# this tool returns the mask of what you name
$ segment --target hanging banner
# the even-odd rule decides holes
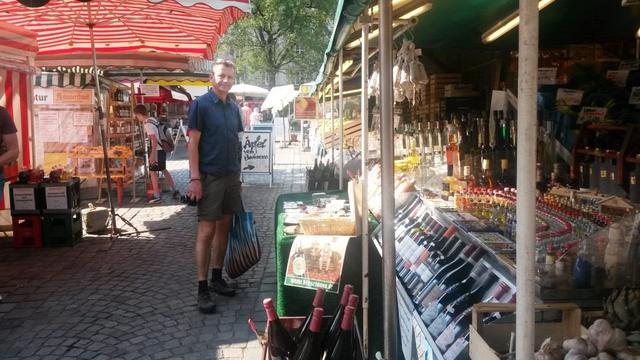
[[[310,120],[316,118],[316,99],[313,97],[304,97],[298,96],[295,100],[294,112],[295,114],[295,119],[302,120]]]
[[[33,87],[33,105],[48,105],[53,104],[53,88],[49,88]]]
[[[348,236],[322,236],[300,235],[295,238],[289,255],[285,278],[285,285],[296,287],[311,289],[324,288],[329,292],[338,293],[340,287],[340,283],[346,250],[350,237]]]
[[[272,165],[272,148],[271,131],[244,131],[242,138],[242,155],[241,170],[242,174],[271,174]]]
[[[157,84],[140,84],[140,89],[142,93],[145,97],[149,97],[153,96],[157,97],[160,96],[160,92],[159,85]]]
[[[91,89],[69,89],[53,88],[53,104],[62,104],[85,105],[92,105],[94,97],[94,91]]]

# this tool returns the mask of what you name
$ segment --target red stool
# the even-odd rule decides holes
[[[38,215],[12,215],[13,235],[13,242],[12,244],[13,248],[33,247],[38,248],[43,246],[42,229],[42,218]]]

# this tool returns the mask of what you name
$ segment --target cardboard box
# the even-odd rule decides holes
[[[500,360],[502,354],[508,354],[511,332],[515,332],[515,317],[513,322],[503,322],[499,321],[486,325],[482,324],[483,315],[488,313],[503,312],[514,313],[516,304],[482,303],[473,306],[472,317],[472,323],[470,327],[470,336],[469,355],[472,360]],[[567,339],[581,336],[581,310],[576,304],[570,303],[561,304],[543,304],[535,306],[536,316],[535,335],[535,349],[537,350],[546,338],[551,337],[553,341],[561,343]],[[556,322],[550,315],[559,315]]]

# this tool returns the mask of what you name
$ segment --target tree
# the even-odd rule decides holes
[[[233,57],[238,68],[239,77],[246,79],[266,79],[266,84],[270,88],[276,85],[276,75],[283,72],[291,79],[310,81],[314,79],[324,59],[324,54],[332,29],[332,22],[337,0],[252,0],[252,14],[241,19],[230,27],[221,40],[218,50]]]

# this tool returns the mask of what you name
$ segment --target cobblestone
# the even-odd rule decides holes
[[[238,292],[235,298],[218,298],[218,314],[202,315],[197,310],[193,249],[196,232],[195,209],[176,202],[166,192],[163,203],[148,205],[141,200],[130,204],[126,198],[124,206],[116,210],[118,214],[133,224],[142,233],[110,239],[105,236],[87,236],[73,248],[11,249],[11,238],[0,237],[0,358],[25,359],[244,359],[260,359],[261,349],[254,335],[247,329],[246,320],[252,316],[263,329],[265,318],[261,305],[262,297],[275,296],[275,271],[273,239],[273,212],[277,196],[283,193],[303,191],[305,167],[312,165],[312,156],[295,145],[285,149],[277,148],[273,187],[265,175],[244,176],[243,199],[246,208],[254,211],[263,251],[262,261],[245,275],[231,282]],[[181,190],[186,187],[188,180],[188,164],[182,143],[172,160],[168,160],[168,167]],[[118,226],[125,231],[133,231],[118,218]]]

